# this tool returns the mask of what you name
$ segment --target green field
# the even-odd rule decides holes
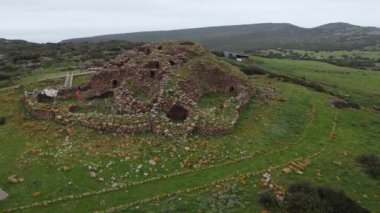
[[[345,97],[359,103],[367,106],[378,105],[380,104],[380,92],[379,88],[380,76],[380,72],[372,71],[368,71],[342,67],[337,66],[322,62],[284,59],[269,59],[257,57],[253,57],[253,61],[261,67],[271,72],[279,74],[303,79],[307,81],[315,82],[319,84],[335,94]]]
[[[287,57],[291,55],[291,53],[297,53],[301,55],[307,55],[314,59],[319,60],[326,59],[331,57],[340,58],[340,59],[345,58],[359,57],[364,58],[372,59],[377,61],[380,60],[380,51],[361,50],[341,51],[322,51],[300,50],[277,50],[274,49],[270,50],[262,50],[258,52],[260,53],[268,55],[270,51],[271,52],[275,54],[279,54],[284,57]]]
[[[250,84],[264,89],[255,96],[243,112],[234,132],[223,136],[206,136],[195,134],[185,137],[160,137],[152,133],[136,134],[118,134],[101,132],[74,125],[65,126],[58,123],[31,118],[25,111],[21,101],[23,88],[32,89],[57,84],[63,84],[64,78],[51,79],[51,71],[20,80],[21,87],[0,90],[0,116],[6,117],[6,124],[0,127],[0,187],[11,195],[6,201],[0,202],[0,210],[35,212],[92,212],[96,211],[157,212],[257,212],[266,209],[257,202],[258,194],[268,188],[259,184],[264,172],[272,176],[272,183],[285,188],[295,182],[306,181],[343,190],[354,200],[373,212],[380,210],[380,182],[368,176],[355,161],[356,155],[370,153],[380,154],[380,114],[371,108],[380,103],[380,73],[339,67],[320,62],[253,58],[256,63],[272,72],[317,82],[332,92],[347,97],[363,106],[359,109],[336,109],[330,103],[333,98],[330,94],[317,92],[308,88],[265,76],[250,75]],[[302,175],[295,172],[285,174],[282,170],[289,162],[310,160]],[[214,94],[207,94],[201,102],[207,105],[214,101],[218,104],[225,98]],[[24,179],[23,183],[15,184],[7,182],[7,176],[16,175]],[[89,80],[87,75],[75,79],[78,84]],[[218,202],[224,199],[232,200],[226,203]]]
[[[307,60],[320,61],[329,63],[344,67],[348,67],[357,68],[368,70],[380,71],[380,51],[376,50],[354,50],[346,51],[348,50],[336,51],[314,51],[308,50],[286,49],[271,49],[269,50],[259,50],[254,52],[254,56],[255,55],[268,58],[272,58],[300,60]]]

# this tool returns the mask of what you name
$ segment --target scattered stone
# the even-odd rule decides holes
[[[156,165],[156,161],[152,159],[148,161],[150,165]]]
[[[34,197],[40,196],[41,194],[41,192],[33,192],[32,195]]]
[[[17,175],[12,175],[7,178],[8,182],[15,184],[19,183],[19,181],[17,177]]]
[[[18,178],[18,182],[21,183],[25,182],[24,181],[24,178]]]
[[[63,171],[67,171],[71,169],[67,166],[64,166],[62,167]]]
[[[7,199],[9,196],[9,194],[4,191],[0,188],[0,201]]]
[[[283,168],[283,172],[286,174],[289,174],[292,170],[290,168],[286,167],[287,168]]]
[[[90,177],[95,178],[97,176],[95,172],[90,172]]]
[[[373,106],[373,110],[378,113],[380,113],[380,106]]]

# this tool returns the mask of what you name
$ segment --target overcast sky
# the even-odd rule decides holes
[[[0,38],[17,39],[23,39],[36,42],[57,42],[63,39],[108,34],[142,31],[178,29],[211,26],[245,24],[273,22],[278,23],[290,23],[304,27],[313,27],[332,22],[347,22],[358,25],[380,27],[380,0],[181,0],[43,0],[0,0]]]

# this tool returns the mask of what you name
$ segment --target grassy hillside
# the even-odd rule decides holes
[[[270,98],[255,97],[244,111],[234,131],[224,136],[212,137],[195,134],[184,137],[160,137],[155,134],[117,134],[97,131],[74,125],[65,126],[59,123],[34,119],[26,113],[20,100],[23,90],[8,88],[0,91],[0,115],[6,118],[5,125],[0,126],[0,187],[11,195],[5,202],[0,202],[0,210],[35,212],[90,212],[99,211],[116,212],[120,211],[137,212],[161,211],[166,212],[259,212],[267,208],[258,203],[259,193],[269,191],[269,185],[263,184],[263,175],[267,173],[271,176],[270,184],[284,188],[295,182],[308,181],[315,184],[344,190],[348,196],[372,212],[379,210],[379,181],[367,175],[355,161],[358,155],[370,153],[378,154],[380,131],[380,114],[369,108],[355,109],[336,109],[331,104],[333,96],[263,75],[253,75],[248,77],[252,85],[265,88]],[[361,103],[378,98],[379,73],[342,68],[319,62],[254,58],[256,63],[274,72],[312,80],[334,89],[338,93],[363,98]],[[50,73],[31,76],[19,82],[26,89],[43,88],[48,85],[63,84],[64,78],[48,79]],[[286,173],[282,170],[297,161],[305,165],[302,171]],[[24,179],[22,183],[14,184],[7,181],[7,176],[16,175]],[[88,81],[88,75],[73,79],[76,84]],[[149,163],[153,158],[156,164]]]
[[[317,83],[332,93],[361,104],[369,105],[380,105],[380,92],[379,88],[380,76],[380,72],[372,71],[368,71],[341,67],[322,62],[284,59],[271,59],[256,57],[252,57],[253,61],[259,66],[267,70],[272,73],[293,77],[300,79]]]
[[[378,44],[380,40],[380,31],[378,28],[362,27],[341,23],[337,23],[325,25],[311,29],[298,27],[290,24],[279,24],[269,23],[267,24],[258,24],[201,28],[166,31],[156,31],[106,35],[83,38],[64,40],[63,43],[100,42],[114,40],[126,40],[134,42],[157,42],[171,40],[189,40],[199,42],[214,50],[246,51],[258,49],[285,48],[294,49],[333,50],[346,50],[363,48],[369,46],[374,46]]]
[[[268,58],[283,58],[301,60],[309,60],[320,61],[329,63],[341,66],[372,70],[380,71],[380,51],[361,50],[341,51],[320,51],[302,50],[280,49],[271,49],[269,50],[259,50],[252,52],[252,54]]]
[[[52,43],[42,44],[32,43],[20,40],[10,40],[0,39],[0,88],[14,85],[16,80],[36,72],[39,73],[47,69],[59,70],[63,72],[71,71],[75,71],[93,66],[101,66],[110,59],[115,57],[124,51],[140,45],[142,43],[133,43],[125,41],[112,41],[101,43],[63,44],[56,44]]]

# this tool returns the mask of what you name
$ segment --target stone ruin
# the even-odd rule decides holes
[[[246,106],[254,92],[253,88],[249,86],[246,76],[233,66],[210,53],[207,49],[200,45],[192,42],[169,42],[158,44],[149,44],[124,53],[113,60],[100,71],[93,74],[88,85],[69,89],[62,89],[58,91],[58,98],[66,99],[75,98],[75,91],[80,89],[82,96],[86,99],[109,96],[113,97],[113,106],[117,112],[113,114],[104,114],[95,112],[87,113],[78,113],[66,107],[38,102],[34,93],[25,96],[25,105],[29,113],[37,118],[44,119],[53,119],[63,123],[77,123],[95,129],[122,133],[129,132],[151,132],[168,135],[183,135],[196,131],[202,134],[211,135],[220,135],[230,132],[238,120],[240,111]],[[211,106],[205,109],[198,108],[198,101],[203,95],[210,92],[226,94],[231,93],[235,94],[226,99],[223,106]],[[218,110],[229,115],[214,112]]]

